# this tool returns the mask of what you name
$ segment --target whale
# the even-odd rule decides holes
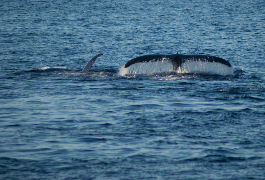
[[[175,70],[181,66],[184,62],[190,60],[195,61],[210,62],[214,62],[223,64],[229,67],[232,67],[230,63],[227,61],[221,58],[213,56],[201,55],[186,55],[174,54],[172,55],[146,55],[135,58],[127,62],[124,66],[126,68],[136,63],[141,63],[157,61],[162,61],[166,59],[170,59],[168,60],[172,61],[174,70]]]
[[[177,73],[191,73],[206,74],[225,75],[223,76],[229,75],[233,75],[233,69],[230,63],[226,60],[218,57],[207,55],[184,55],[180,54],[164,55],[155,54],[153,55],[145,55],[134,58],[130,60],[123,66],[119,69],[119,75],[123,76],[130,75],[151,74],[176,72]],[[70,70],[65,67],[55,67],[51,68],[47,66],[45,67],[28,71],[26,72],[38,72],[61,71]],[[98,57],[102,56],[104,54],[100,53],[93,57],[79,73],[83,74],[88,73]]]
[[[207,74],[228,75],[232,75],[233,73],[232,65],[226,60],[215,56],[205,55],[185,55],[179,54],[163,55],[155,54],[153,55],[145,55],[134,58],[128,61],[124,66],[120,68],[119,73],[121,76],[133,74],[145,74],[160,73],[167,72],[188,73],[200,73]],[[88,73],[96,59],[103,54],[98,54],[90,60],[82,71],[82,73]]]

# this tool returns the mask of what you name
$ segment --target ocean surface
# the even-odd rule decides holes
[[[192,179],[265,179],[265,0],[226,0],[222,1],[202,0],[124,0],[1,0],[0,6],[0,179],[57,179],[61,180],[70,179]],[[233,68],[233,74],[228,76],[203,73],[179,73],[175,72],[128,75],[119,75],[120,68],[128,61],[139,56],[153,54],[177,54],[197,54],[217,56],[230,62]],[[88,74],[79,73],[91,58],[100,53],[105,54],[98,58]]]

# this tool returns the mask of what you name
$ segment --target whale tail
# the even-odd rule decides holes
[[[90,60],[86,65],[82,71],[82,73],[88,73],[95,61],[99,56],[103,55],[104,54],[99,54],[97,55]]]
[[[205,73],[209,74],[228,75],[233,75],[233,70],[231,64],[227,61],[221,58],[213,56],[203,55],[189,55],[174,54],[170,55],[146,55],[135,58],[127,62],[124,66],[120,71],[122,75],[127,74],[146,74],[157,73],[172,71],[176,71],[182,73]]]
[[[191,61],[210,62],[214,62],[219,63],[225,65],[229,67],[232,67],[230,63],[224,59],[212,56],[204,55],[186,55],[174,54],[172,55],[147,55],[138,57],[131,60],[127,62],[124,66],[124,68],[127,68],[132,65],[138,63],[145,63],[149,62],[162,61],[166,59],[170,60],[172,62],[174,70],[175,69],[176,69],[182,65],[186,61]]]

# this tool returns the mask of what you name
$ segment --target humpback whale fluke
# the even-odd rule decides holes
[[[104,54],[99,54],[97,55],[90,60],[86,65],[82,71],[82,73],[86,73],[89,72],[89,71],[91,68],[96,59],[100,56]]]
[[[162,61],[166,59],[171,60],[174,66],[174,69],[176,69],[180,66],[186,61],[188,60],[193,61],[212,62],[215,62],[223,64],[227,66],[232,67],[230,63],[224,59],[213,56],[201,55],[185,55],[176,54],[172,55],[147,55],[138,57],[131,60],[127,62],[124,66],[124,68],[128,68],[131,65],[137,63],[153,62],[158,61]]]
[[[182,73],[205,73],[210,74],[229,75],[233,75],[233,70],[231,64],[227,61],[221,58],[213,56],[203,55],[189,55],[174,54],[170,55],[146,55],[134,58],[126,63],[123,67],[120,72],[121,75],[130,74],[145,74],[165,72],[172,71],[176,71]]]

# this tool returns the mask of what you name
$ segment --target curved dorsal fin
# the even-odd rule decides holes
[[[103,55],[104,54],[99,54],[97,55],[90,60],[86,65],[82,71],[82,73],[86,73],[89,72],[90,69],[95,61],[99,56]]]

